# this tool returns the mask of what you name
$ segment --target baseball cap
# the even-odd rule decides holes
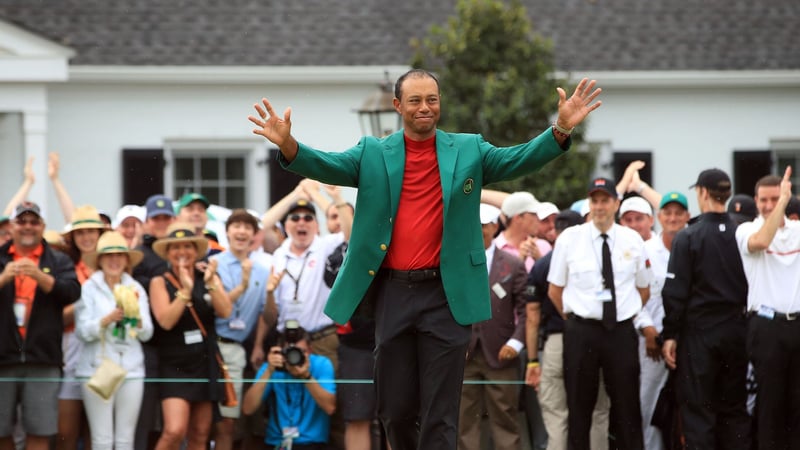
[[[209,200],[203,194],[197,193],[187,193],[182,196],[179,201],[177,208],[179,210],[187,206],[191,203],[197,201],[202,203],[206,209],[210,206]]]
[[[555,220],[555,228],[558,233],[572,226],[583,224],[585,222],[583,217],[580,213],[575,211],[571,209],[566,209],[559,212]]]
[[[717,191],[727,191],[731,189],[731,182],[729,176],[723,171],[716,168],[704,170],[699,174],[697,180],[693,185],[689,186],[689,190],[698,187],[705,187],[705,188]]]
[[[480,220],[482,225],[493,223],[497,225],[499,217],[501,211],[497,207],[485,203],[481,203],[479,208]]]
[[[588,195],[591,196],[595,192],[604,192],[614,198],[618,198],[618,194],[616,190],[616,185],[614,181],[610,179],[600,177],[592,180],[589,184],[588,191]]]
[[[758,216],[758,212],[755,201],[751,196],[744,194],[737,194],[732,197],[729,202],[726,210],[736,223],[742,223],[752,221]]]
[[[671,191],[663,194],[659,205],[659,209],[663,209],[667,204],[672,203],[676,203],[680,205],[685,209],[688,210],[688,201],[685,195],[679,192],[675,191]]]
[[[540,204],[536,199],[533,194],[524,191],[520,191],[509,194],[502,203],[501,210],[506,217],[510,218],[517,215],[525,213],[537,213]]]
[[[157,194],[148,198],[145,205],[146,211],[146,218],[148,219],[160,215],[166,215],[172,217],[176,216],[172,206],[172,199],[164,195]]]
[[[10,216],[4,215],[0,215],[0,224],[2,224],[10,221],[11,220]]]
[[[145,221],[147,212],[145,208],[141,206],[137,205],[128,204],[123,206],[118,210],[112,223],[112,228],[118,228],[123,221],[131,217],[136,219],[143,223]]]
[[[310,211],[312,215],[316,215],[316,210],[313,204],[307,200],[303,199],[300,199],[290,205],[284,218],[285,218],[297,210],[304,209]]]
[[[540,220],[543,220],[550,216],[554,214],[558,214],[559,210],[557,206],[550,202],[541,202],[537,211],[537,215]]]
[[[12,213],[11,219],[14,219],[26,213],[32,213],[41,218],[42,218],[40,207],[36,203],[28,201],[24,201],[18,204]]]
[[[649,203],[644,198],[637,196],[631,196],[623,201],[620,207],[619,215],[622,216],[628,212],[638,212],[642,214],[648,215],[652,217],[652,209]]]

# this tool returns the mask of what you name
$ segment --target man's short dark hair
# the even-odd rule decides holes
[[[782,179],[776,175],[766,175],[758,180],[758,182],[756,183],[754,192],[755,196],[758,196],[758,191],[761,186],[770,187],[780,186]]]
[[[254,232],[257,232],[259,228],[257,219],[251,214],[246,210],[241,208],[233,210],[231,214],[228,218],[225,225],[227,231],[230,226],[234,223],[240,222],[245,224],[251,226]]]
[[[439,88],[439,81],[435,74],[429,71],[422,69],[412,69],[407,72],[399,77],[395,83],[394,92],[394,96],[399,100],[401,99],[402,91],[402,85],[404,81],[408,78],[429,78],[433,79],[436,83],[438,92]]]

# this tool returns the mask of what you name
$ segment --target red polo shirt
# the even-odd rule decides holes
[[[440,263],[440,256],[443,227],[443,205],[441,183],[436,153],[435,136],[423,141],[414,141],[405,136],[405,153],[406,157],[402,188],[397,213],[393,223],[392,239],[383,266],[393,269],[408,270],[437,267]]]

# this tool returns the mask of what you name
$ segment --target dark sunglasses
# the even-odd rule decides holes
[[[311,222],[314,220],[314,216],[310,214],[302,214],[304,215],[297,214],[293,214],[288,217],[289,220],[293,222],[297,222],[301,220],[301,219],[306,222]]]
[[[38,226],[42,223],[41,219],[35,218],[23,219],[25,218],[19,218],[15,219],[16,224],[22,226],[29,225],[34,226]]]

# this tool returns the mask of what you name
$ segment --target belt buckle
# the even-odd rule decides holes
[[[785,315],[787,321],[793,321],[797,319],[797,313],[790,313],[786,312]]]

